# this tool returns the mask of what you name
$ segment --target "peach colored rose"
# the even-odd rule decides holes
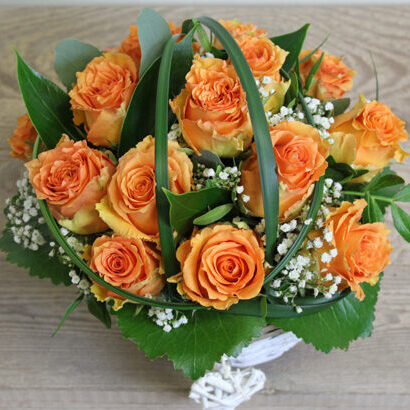
[[[10,155],[15,158],[21,159],[25,162],[30,160],[32,156],[33,146],[38,134],[33,125],[27,113],[17,119],[18,123],[17,128],[16,128],[12,137],[8,138],[8,141],[12,151]]]
[[[153,137],[148,136],[135,147],[129,151],[120,159],[116,172],[113,176],[107,190],[107,196],[97,207],[101,217],[115,232],[125,237],[138,238],[154,241],[158,240],[158,229],[156,205],[155,178],[155,146]],[[179,150],[179,144],[173,141],[168,141],[168,161],[169,185],[171,191],[178,194],[190,191],[193,173],[193,164],[187,155]]]
[[[331,151],[331,154],[337,162],[343,162],[358,168],[365,168],[371,172],[362,176],[361,180],[368,181],[394,158],[401,162],[407,154],[400,147],[399,143],[407,140],[407,133],[405,129],[405,122],[401,120],[393,114],[389,107],[382,103],[375,101],[368,102],[361,94],[358,102],[351,111],[337,116],[334,123],[329,130],[334,141]]]
[[[355,71],[346,66],[343,62],[343,58],[338,57],[325,53],[318,71],[315,76],[314,82],[308,92],[308,94],[321,100],[328,100],[340,98],[348,91],[352,88]],[[303,83],[305,82],[312,67],[322,54],[322,50],[318,50],[306,61],[300,64],[300,72]],[[303,50],[300,55],[301,60],[313,50]]]
[[[295,121],[288,122],[284,121],[271,129],[271,138],[276,160],[279,183],[279,217],[281,221],[289,219],[296,216],[313,190],[313,184],[324,174],[327,167],[326,159],[329,149],[326,143],[322,140],[318,131],[309,125]],[[253,153],[244,163],[241,170],[241,183],[244,187],[244,194],[250,197],[249,201],[245,203],[246,208],[254,215],[260,217],[264,217],[263,203],[255,144],[252,145]]]
[[[365,295],[359,283],[367,282],[373,285],[377,282],[379,275],[390,262],[390,254],[392,250],[392,246],[387,238],[389,232],[383,223],[373,223],[361,224],[360,221],[363,211],[367,204],[363,198],[352,203],[343,202],[339,208],[334,209],[327,218],[326,224],[333,236],[333,245],[337,250],[337,256],[332,259],[330,263],[326,264],[321,263],[323,268],[327,268],[330,273],[341,276],[345,282],[355,293],[357,298],[362,300]]]
[[[246,102],[246,98],[238,77],[233,66],[224,60],[213,58],[196,58],[186,78],[186,86],[176,98],[170,102],[171,107],[178,119],[183,136],[188,145],[197,152],[202,149],[211,151],[222,157],[234,157],[249,147],[252,139],[252,129]]]
[[[130,239],[115,235],[111,237],[104,235],[95,240],[91,248],[89,262],[90,268],[109,284],[127,291],[136,295],[143,296],[149,295],[154,296],[159,294],[165,283],[164,278],[160,271],[161,256],[153,245],[140,239]],[[105,298],[110,297],[119,298],[121,297],[108,290],[106,290]]]
[[[213,225],[205,228],[193,234],[191,238],[180,245],[177,251],[177,259],[181,262],[182,272],[173,280],[181,280],[178,284],[178,291],[189,299],[205,306],[211,306],[219,310],[227,309],[233,304],[242,299],[250,299],[258,295],[262,287],[265,274],[263,265],[264,259],[264,251],[256,234],[252,230],[234,228],[230,225]]]
[[[219,23],[225,27],[233,37],[237,40],[244,36],[253,36],[258,37],[267,34],[267,31],[259,28],[253,24],[247,24],[239,22],[237,19],[228,20],[224,20],[220,19]],[[221,44],[216,37],[214,41],[214,46],[218,48],[222,48]]]
[[[32,160],[26,164],[31,182],[36,192],[37,198],[46,200],[54,217],[58,220],[59,224],[74,232],[81,234],[89,234],[104,231],[108,227],[99,217],[94,205],[105,195],[107,184],[115,170],[114,166],[107,156],[98,150],[89,148],[85,140],[74,142],[66,136],[61,139],[56,148],[40,153],[37,159]]]
[[[119,142],[122,124],[130,100],[138,79],[137,67],[131,57],[122,53],[109,52],[95,58],[87,65],[84,71],[77,73],[77,82],[74,88],[69,92],[75,125],[79,125],[83,123],[87,131],[87,138],[93,145],[111,147]]]

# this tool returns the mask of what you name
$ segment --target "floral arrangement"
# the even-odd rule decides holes
[[[102,51],[91,45],[70,38],[57,44],[54,67],[67,92],[29,67],[16,51],[18,82],[28,113],[19,118],[17,129],[9,140],[13,156],[25,161],[26,173],[17,183],[18,193],[8,200],[5,212],[7,223],[0,244],[9,261],[30,269],[30,275],[50,279],[54,284],[77,285],[79,295],[68,308],[56,330],[83,300],[89,311],[109,328],[114,317],[124,337],[134,340],[150,359],[166,355],[187,376],[196,380],[225,355],[236,356],[268,323],[291,332],[322,351],[348,347],[350,341],[370,335],[382,273],[390,261],[392,249],[382,217],[390,206],[396,230],[410,242],[410,217],[397,203],[410,201],[410,186],[388,166],[393,161],[401,161],[407,156],[398,143],[408,140],[404,122],[381,102],[360,95],[353,108],[344,94],[351,89],[355,72],[340,58],[322,51],[323,44],[312,50],[303,50],[308,24],[293,33],[269,37],[266,31],[251,24],[200,17],[187,20],[178,28],[152,10],[144,9],[120,46]]]

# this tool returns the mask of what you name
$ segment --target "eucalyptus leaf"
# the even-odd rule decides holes
[[[102,52],[97,48],[91,45],[78,40],[69,38],[59,42],[55,48],[55,54],[54,67],[57,74],[62,83],[66,86],[69,91],[77,81],[76,76],[76,72],[82,72],[90,61],[94,58],[102,55]]]
[[[198,217],[193,220],[193,224],[198,225],[209,225],[213,223],[218,221],[228,214],[232,210],[233,206],[232,202],[229,204],[224,204],[214,208],[202,215]]]
[[[410,242],[410,215],[406,213],[403,209],[399,207],[394,203],[392,203],[391,206],[392,210],[392,214],[394,225],[397,230],[402,237],[408,242]]]
[[[15,51],[17,59],[17,70],[19,87],[30,118],[38,134],[45,145],[49,149],[54,148],[63,135],[61,134],[66,134],[74,140],[81,139],[82,135],[78,129],[73,123],[69,96],[55,84],[29,67],[20,56],[17,51]]]
[[[166,196],[170,204],[170,221],[171,225],[178,233],[183,234],[187,233],[193,226],[193,220],[198,216],[208,210],[208,207],[214,207],[219,205],[228,203],[232,197],[230,191],[221,188],[212,187],[196,191],[180,194],[175,194],[168,190],[164,190]]]

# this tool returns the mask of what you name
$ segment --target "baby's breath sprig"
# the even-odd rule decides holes
[[[157,307],[150,307],[147,314],[149,318],[165,332],[168,333],[173,329],[179,328],[180,326],[188,323],[188,319],[185,315],[178,311],[171,309],[165,309]]]

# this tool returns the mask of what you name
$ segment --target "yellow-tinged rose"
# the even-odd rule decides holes
[[[156,205],[155,160],[155,144],[152,136],[148,136],[135,147],[129,151],[120,159],[115,173],[112,178],[107,190],[107,196],[96,206],[101,217],[114,232],[128,238],[142,238],[146,240],[158,241],[158,229]],[[193,164],[187,155],[179,150],[180,146],[177,142],[168,141],[168,164],[169,186],[171,191],[178,194],[190,191],[193,173]]]
[[[37,159],[34,159],[26,164],[31,182],[36,192],[37,198],[46,200],[53,215],[61,225],[74,232],[81,234],[89,234],[103,231],[107,229],[107,225],[100,219],[95,206],[105,194],[107,185],[116,168],[106,155],[97,150],[89,148],[85,140],[74,142],[65,135],[54,149],[40,153]]]
[[[314,78],[314,80],[308,92],[310,96],[323,100],[328,100],[340,98],[348,91],[352,88],[355,71],[346,66],[343,62],[343,58],[338,57],[325,53],[320,66]],[[318,60],[322,54],[322,50],[317,50],[308,60],[300,64],[300,72],[303,84],[305,82],[313,66]],[[303,50],[300,55],[301,60],[313,50]]]
[[[84,124],[87,131],[87,138],[93,145],[111,147],[119,142],[122,124],[126,113],[127,108],[138,79],[138,73],[137,68],[133,60],[128,54],[109,52],[93,59],[86,67],[84,71],[77,73],[77,82],[75,86],[70,92],[71,104],[74,116],[74,121],[76,125]]]
[[[326,159],[330,149],[320,136],[318,130],[306,124],[295,121],[288,122],[284,121],[271,129],[271,139],[276,160],[279,183],[279,217],[281,221],[287,220],[297,216],[307,199],[313,191],[313,184],[324,174],[327,167]],[[241,170],[241,184],[244,188],[244,194],[249,197],[249,201],[243,204],[254,215],[260,217],[264,216],[263,202],[257,157],[254,143],[252,155],[244,163]]]
[[[176,98],[170,102],[171,107],[178,119],[183,137],[189,146],[197,152],[202,149],[211,151],[222,157],[234,157],[249,147],[252,139],[252,128],[247,107],[246,98],[238,77],[233,66],[224,60],[213,58],[196,58],[186,78],[186,86]]]
[[[242,299],[250,299],[258,295],[262,287],[265,274],[263,265],[264,259],[264,251],[260,241],[252,230],[234,228],[230,225],[214,225],[193,233],[191,238],[180,245],[177,251],[177,258],[181,264],[182,272],[174,279],[179,280],[177,288],[180,294],[184,295],[189,299],[205,306],[211,306],[219,310],[227,309],[233,304]]]
[[[333,240],[332,244],[337,250],[337,255],[328,263],[321,262],[321,269],[325,268],[334,275],[339,275],[344,279],[344,283],[341,284],[341,288],[348,286],[355,292],[356,297],[362,300],[365,296],[360,284],[364,282],[374,285],[378,281],[379,275],[390,262],[390,254],[392,250],[392,246],[387,238],[389,232],[384,224],[379,222],[373,223],[361,224],[360,221],[363,211],[367,204],[363,198],[352,203],[343,202],[339,208],[335,208],[328,216],[325,224],[333,235]]]
[[[382,103],[375,101],[367,102],[364,96],[361,95],[358,102],[351,111],[337,116],[334,123],[330,129],[331,137],[334,141],[331,150],[331,154],[337,162],[343,162],[357,168],[365,168],[371,172],[360,177],[360,181],[368,181],[378,172],[386,166],[393,158],[401,162],[407,154],[400,147],[399,143],[407,140],[407,133],[405,129],[405,123],[392,113],[389,107]]]
[[[160,272],[161,256],[153,245],[140,239],[130,239],[115,235],[111,237],[104,235],[95,240],[91,248],[88,262],[91,269],[107,282],[112,285],[139,296],[154,296],[159,294],[163,287],[165,282],[164,277]],[[123,298],[109,290],[97,284],[93,284],[92,290],[101,302],[114,298],[117,309],[122,307]]]
[[[12,150],[10,155],[15,158],[21,159],[25,162],[30,160],[32,156],[33,146],[38,134],[33,125],[27,113],[22,116],[18,118],[18,124],[13,134],[13,136],[8,139],[9,144]]]

